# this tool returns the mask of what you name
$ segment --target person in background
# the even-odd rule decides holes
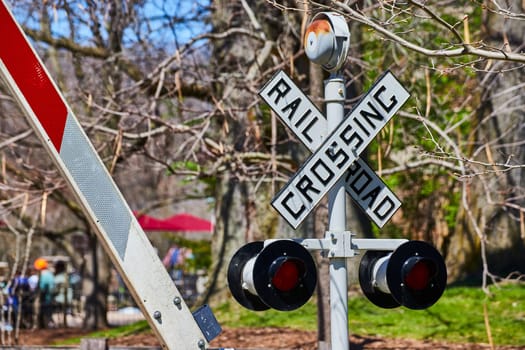
[[[27,278],[21,274],[22,273],[18,269],[12,281],[8,284],[7,311],[8,311],[7,320],[11,322],[12,325],[15,325],[17,320],[19,316],[19,312],[21,305],[21,300],[24,294],[29,291],[29,287],[28,283]]]
[[[56,307],[56,311],[61,313],[63,317],[64,326],[67,326],[66,321],[66,314],[71,312],[70,308],[72,299],[73,292],[70,283],[69,276],[67,272],[66,262],[61,260],[60,260],[55,263],[54,280],[54,287],[55,291],[54,296],[54,306]]]
[[[52,318],[53,309],[54,287],[54,275],[52,271],[48,269],[48,263],[46,259],[42,258],[35,259],[34,267],[39,271],[39,282],[38,286],[39,292],[40,309],[38,322],[40,328],[53,327],[54,325]]]
[[[32,292],[36,294],[38,289],[39,279],[39,272],[34,265],[31,267],[30,268],[30,275],[29,273],[28,281],[29,287],[31,291]]]
[[[21,271],[17,271],[15,276],[9,287],[9,296],[8,300],[10,303],[12,310],[12,316],[13,324],[16,324],[23,328],[31,328],[33,315],[33,306],[35,294],[35,291],[30,288],[29,278],[22,274]],[[20,321],[17,320],[20,316]]]
[[[26,311],[28,316],[27,319],[27,328],[35,328],[38,326],[39,308],[39,292],[38,288],[39,280],[39,272],[36,268],[34,263],[34,265],[29,267],[30,270],[28,279],[28,283],[30,291],[27,301],[23,303],[23,307]]]

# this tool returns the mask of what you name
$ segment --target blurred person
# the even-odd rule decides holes
[[[30,288],[29,278],[22,274],[21,271],[17,271],[16,275],[10,283],[8,290],[8,302],[11,308],[13,324],[17,324],[18,319],[20,316],[20,325],[24,328],[30,328],[32,323],[33,311],[33,304],[35,295],[35,291]]]
[[[38,326],[38,320],[40,307],[39,302],[39,287],[38,289],[39,281],[39,272],[34,265],[29,267],[30,269],[28,280],[28,283],[30,291],[29,296],[27,302],[23,304],[23,306],[31,317],[28,317],[27,328],[32,328]]]
[[[34,267],[39,271],[39,284],[38,282],[39,300],[40,306],[38,323],[40,328],[53,327],[54,325],[52,318],[53,310],[53,301],[55,285],[54,282],[54,274],[48,267],[48,263],[46,259],[42,258],[35,259]]]
[[[5,317],[11,325],[15,325],[17,320],[19,311],[20,303],[20,295],[25,286],[28,290],[27,278],[21,274],[21,271],[17,270],[12,280],[8,283],[7,288],[7,300],[5,309],[6,313]]]
[[[70,281],[69,276],[67,272],[66,261],[60,260],[55,263],[54,280],[54,305],[57,311],[63,314],[64,318],[64,324],[66,321],[66,314],[71,312],[70,308],[73,294]]]
[[[81,276],[78,271],[74,270],[69,274],[69,286],[71,290],[71,299],[69,299],[72,314],[77,314],[81,313],[82,309],[81,305],[82,293],[82,280]]]
[[[38,289],[39,277],[39,272],[34,265],[33,267],[30,267],[30,273],[28,279],[28,283],[29,287],[32,292],[36,293]]]

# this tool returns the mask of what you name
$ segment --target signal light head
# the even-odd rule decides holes
[[[290,240],[277,240],[264,247],[263,242],[252,242],[240,248],[233,257],[228,268],[228,283],[233,296],[242,306],[255,311],[265,310],[271,308],[283,311],[289,311],[299,308],[309,300],[313,293],[317,280],[315,264],[311,255],[301,244]]]
[[[409,241],[399,246],[394,252],[382,251],[368,251],[363,257],[359,270],[359,277],[362,290],[369,300],[378,306],[385,308],[392,308],[401,305],[411,309],[425,309],[434,304],[442,295],[446,286],[447,273],[443,258],[435,248],[423,241]]]

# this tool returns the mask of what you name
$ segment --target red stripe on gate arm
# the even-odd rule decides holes
[[[19,89],[37,117],[45,131],[57,150],[60,151],[61,144],[67,116],[67,108],[60,95],[53,83],[12,16],[5,6],[4,2],[0,0],[0,58],[15,81]]]

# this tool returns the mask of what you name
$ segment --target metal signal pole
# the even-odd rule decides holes
[[[343,350],[349,349],[348,313],[347,312],[348,301],[347,258],[343,257],[329,257],[330,293],[331,335],[331,346],[332,350],[340,349]],[[334,187],[330,190],[328,198],[329,204],[329,226],[325,238],[333,240],[345,239],[349,233],[345,232],[346,226],[346,200],[345,181],[343,176]],[[344,117],[345,85],[341,74],[332,74],[329,79],[325,81],[325,97],[328,134],[340,124]],[[331,149],[332,156],[337,156],[337,149]]]
[[[341,71],[349,50],[350,34],[348,26],[344,17],[331,13],[319,13],[314,17],[305,34],[305,52],[309,59],[331,73],[329,79],[325,81],[324,92],[326,108],[327,126],[326,135],[328,135],[340,125],[344,117],[344,104],[346,97],[345,83]],[[347,269],[346,257],[333,251],[329,251],[329,257],[331,333],[331,349],[336,350],[349,350],[347,299],[348,292]],[[345,180],[343,175],[330,190],[328,194],[329,224],[325,239],[338,245],[347,238],[350,243],[350,233],[345,231],[346,227],[346,199]],[[347,157],[337,145],[333,144],[327,151],[327,156],[335,162],[347,160]]]

